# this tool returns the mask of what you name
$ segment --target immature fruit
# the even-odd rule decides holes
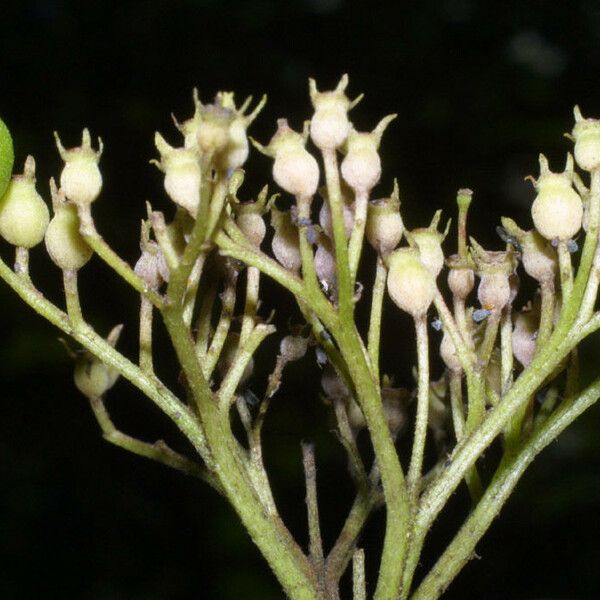
[[[161,161],[152,161],[165,174],[164,187],[171,200],[188,211],[191,216],[195,218],[200,199],[201,175],[199,156],[195,150],[183,148],[175,148],[169,145],[157,131],[155,135],[155,144],[161,156]]]
[[[510,278],[513,274],[517,265],[515,256],[511,246],[507,251],[486,251],[471,237],[472,255],[477,268],[477,274],[480,278],[477,294],[479,302],[483,308],[499,312],[511,301],[511,294],[515,287],[511,288]]]
[[[501,219],[503,228],[512,238],[518,242],[522,261],[526,273],[538,282],[553,282],[558,270],[556,251],[552,247],[550,243],[535,230],[527,231],[521,230],[515,222],[509,218],[504,217]]]
[[[462,366],[457,354],[455,345],[447,331],[444,332],[440,346],[440,355],[446,366],[451,372],[458,374],[462,373]]]
[[[118,371],[103,362],[98,358],[90,353],[86,352],[77,359],[74,372],[74,381],[76,386],[80,392],[90,399],[98,398],[104,395],[115,383],[119,376]],[[115,347],[122,330],[122,325],[118,325],[112,329],[108,336],[106,341],[113,347]]]
[[[91,147],[91,137],[88,129],[83,129],[81,146],[70,149],[64,148],[57,133],[55,132],[56,143],[59,153],[65,164],[60,177],[60,184],[68,200],[83,205],[89,205],[99,196],[102,186],[102,177],[98,165],[103,149],[102,141],[98,139],[99,147],[97,151]]]
[[[600,167],[600,120],[590,118],[584,119],[578,106],[575,106],[574,111],[575,120],[576,122],[572,131],[572,136],[575,142],[574,151],[575,159],[580,168],[590,171]]]
[[[474,272],[467,259],[462,259],[457,253],[449,257],[446,262],[449,268],[448,275],[448,285],[450,290],[454,297],[464,301],[474,288],[475,278]]]
[[[13,245],[28,248],[34,247],[43,240],[49,221],[49,211],[44,201],[35,188],[35,160],[29,155],[26,160],[23,174],[13,176],[4,194],[0,200],[0,236]]]
[[[301,359],[306,353],[308,346],[309,339],[299,335],[287,335],[281,340],[279,350],[281,355],[287,363]]]
[[[345,93],[348,82],[348,75],[343,75],[334,91],[318,92],[314,78],[309,80],[309,89],[311,99],[315,112],[311,120],[310,134],[313,142],[320,150],[332,150],[342,145],[350,132],[351,127],[347,114],[349,110],[356,102],[351,102]]]
[[[536,230],[547,240],[567,240],[573,238],[578,232],[582,225],[583,213],[583,205],[580,196],[572,187],[573,171],[573,158],[568,155],[566,168],[563,173],[554,173],[549,170],[546,158],[540,154],[540,176],[534,184],[538,193],[533,203],[531,213]]]
[[[272,173],[276,183],[287,192],[297,197],[306,198],[312,197],[317,191],[319,179],[319,169],[317,161],[305,148],[307,132],[301,134],[291,129],[286,119],[279,119],[277,123],[279,127],[266,148],[253,140],[255,147],[264,154],[274,158]]]
[[[373,248],[378,251],[381,255],[385,256],[395,249],[400,242],[404,230],[404,226],[400,213],[400,202],[397,184],[395,181],[394,190],[390,198],[384,198],[371,202],[368,207],[367,219],[365,233],[367,239]]]
[[[387,280],[387,288],[391,298],[398,307],[410,314],[415,318],[424,317],[435,295],[436,287],[433,275],[421,261],[417,250],[410,248],[402,248],[390,254],[388,261],[389,268]]]
[[[274,256],[282,266],[291,271],[296,272],[301,268],[301,257],[299,247],[299,239],[298,230],[292,223],[289,213],[280,211],[272,209],[272,221],[275,231],[271,244]]]
[[[539,315],[539,311],[531,311],[518,313],[514,321],[514,327],[512,337],[512,348],[515,358],[526,368],[533,359],[536,349],[536,340],[538,331]]]
[[[45,244],[49,255],[52,260],[61,270],[77,270],[84,266],[92,256],[93,252],[79,232],[80,223],[76,206],[70,203],[64,203],[55,208],[55,214],[48,226],[45,237]]]

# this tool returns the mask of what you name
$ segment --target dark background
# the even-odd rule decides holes
[[[58,128],[67,147],[77,144],[83,125],[104,139],[104,193],[93,209],[100,231],[130,263],[138,256],[138,225],[148,198],[159,208],[166,208],[159,172],[147,162],[156,155],[152,141],[157,128],[175,143],[170,111],[185,119],[192,113],[191,88],[197,85],[205,102],[219,89],[235,89],[239,98],[268,92],[269,104],[251,131],[263,143],[272,134],[276,117],[287,116],[296,128],[310,115],[306,78],[313,75],[325,90],[345,71],[351,75],[350,94],[367,93],[352,115],[358,129],[372,128],[385,113],[398,113],[381,146],[385,172],[378,193],[388,193],[393,176],[401,183],[404,222],[410,227],[424,225],[438,206],[452,214],[455,190],[466,185],[476,191],[471,230],[481,241],[501,247],[493,232],[499,215],[508,212],[526,226],[533,192],[523,176],[537,173],[537,153],[544,151],[558,170],[570,145],[561,135],[572,128],[572,106],[579,102],[585,115],[600,115],[600,4],[592,1],[542,2],[510,0],[500,3],[459,0],[407,2],[363,2],[344,0],[259,0],[234,2],[167,0],[131,2],[24,2],[4,0],[0,17],[0,114],[14,133],[18,170],[28,152],[38,160],[39,188],[48,199],[47,179],[61,169],[51,132]],[[80,598],[85,600],[223,598],[280,599],[279,588],[226,503],[201,484],[103,443],[88,407],[71,383],[72,366],[53,328],[27,310],[5,286],[0,294],[0,599]],[[471,562],[444,597],[455,599],[584,599],[600,597],[600,576],[597,571],[600,497],[599,410],[593,409],[546,451],[530,470],[477,551],[482,560]],[[315,399],[318,370],[310,359],[291,370],[266,428],[267,459],[283,515],[300,539],[306,540],[299,440],[316,440],[326,542],[331,543],[352,498],[342,455],[332,435],[326,409]],[[82,274],[85,312],[102,333],[118,322],[128,323],[120,348],[135,355],[137,298],[95,260]],[[109,395],[109,407],[119,426],[144,438],[178,440],[173,428],[130,386],[120,381]],[[414,354],[408,323],[390,309],[384,328],[391,331],[385,367],[406,384],[410,373],[397,367]],[[423,563],[430,565],[467,508],[461,492],[434,533]],[[38,249],[32,258],[33,276],[50,298],[60,302],[59,273]],[[254,194],[268,177],[268,160],[252,155],[245,194]],[[169,383],[177,377],[169,347],[160,331],[156,356]],[[255,384],[258,390],[272,360],[276,340],[267,345]],[[371,521],[364,542],[370,549],[382,529],[381,513]],[[266,285],[265,313],[282,300],[274,286]],[[376,579],[375,557],[368,564],[370,582]],[[594,347],[588,347],[587,364],[594,367]],[[284,323],[287,305],[279,313]]]

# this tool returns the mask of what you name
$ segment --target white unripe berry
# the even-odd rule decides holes
[[[169,145],[157,131],[155,135],[155,144],[161,156],[161,161],[152,161],[165,174],[164,183],[165,190],[173,202],[184,208],[195,218],[200,199],[200,192],[202,175],[199,157],[195,150],[183,148],[175,148]]]
[[[580,196],[572,187],[573,173],[573,158],[568,154],[566,170],[562,173],[554,173],[549,170],[546,158],[540,154],[540,176],[534,184],[538,193],[531,208],[531,213],[536,230],[547,240],[567,240],[573,238],[582,226],[583,212],[583,205]]]
[[[440,355],[448,370],[456,374],[460,374],[462,371],[462,366],[458,357],[454,343],[447,331],[444,331],[440,345]]]
[[[297,197],[306,198],[312,197],[317,191],[319,179],[319,169],[317,161],[305,148],[308,131],[301,134],[291,129],[286,119],[278,119],[278,128],[267,147],[263,146],[253,140],[253,144],[264,154],[274,158],[273,169],[273,177],[277,184],[287,192]]]
[[[236,218],[236,222],[238,226],[254,247],[259,248],[266,234],[266,225],[261,214],[250,211],[239,212]]]
[[[331,239],[333,239],[333,231],[330,206],[325,193],[324,201],[319,212],[319,224],[327,236]],[[354,220],[354,213],[351,205],[349,205],[344,199],[343,206],[343,218],[346,237],[349,238],[353,228]]]
[[[348,75],[343,75],[334,91],[318,92],[314,78],[309,80],[309,89],[311,99],[315,112],[311,120],[310,132],[311,138],[316,147],[322,150],[334,150],[344,143],[351,129],[351,125],[348,119],[348,112],[361,98],[351,102],[345,93],[348,83]]]
[[[215,168],[220,171],[231,172],[243,165],[248,158],[249,148],[247,129],[263,107],[266,102],[265,95],[252,112],[246,116],[245,111],[249,106],[251,97],[246,100],[238,109],[235,104],[233,92],[219,92],[216,96],[213,104],[203,105],[200,100],[197,89],[194,89],[194,99],[195,111],[192,117],[180,124],[174,119],[176,125],[184,136],[184,147],[211,157]]]
[[[473,289],[475,282],[475,274],[468,261],[462,259],[456,254],[449,256],[446,262],[449,268],[447,281],[450,290],[454,297],[464,301]]]
[[[575,159],[579,167],[587,171],[591,171],[600,167],[600,120],[590,118],[584,119],[578,106],[574,107],[575,124],[571,134],[575,142],[574,151]]]
[[[332,244],[328,237],[322,236],[315,253],[314,260],[315,270],[318,278],[321,283],[326,284],[327,289],[336,288],[336,263]]]
[[[80,392],[90,399],[96,399],[102,397],[116,382],[119,376],[118,371],[104,363],[96,357],[87,352],[77,359],[74,371],[74,383]],[[112,329],[106,341],[113,347],[116,345],[122,329],[122,324]]]
[[[293,272],[298,272],[301,266],[301,258],[299,246],[299,239],[298,230],[292,223],[289,213],[279,211],[274,208],[272,211],[272,217],[271,221],[275,231],[271,245],[274,255],[278,262],[287,269]]]
[[[516,258],[511,246],[507,251],[494,252],[485,250],[471,237],[472,254],[477,268],[477,273],[480,278],[480,282],[477,291],[477,297],[482,307],[489,310],[500,312],[511,300],[511,284],[509,279],[516,269]]]
[[[300,335],[287,335],[281,340],[279,352],[286,362],[290,362],[300,360],[306,353],[308,346],[309,339]]]
[[[49,212],[46,204],[35,188],[35,160],[29,155],[26,160],[23,174],[13,176],[4,194],[0,199],[0,236],[13,245],[26,248],[32,248],[43,240],[49,221]]]
[[[102,176],[98,165],[103,149],[102,139],[98,138],[98,151],[94,150],[91,145],[91,137],[88,129],[83,129],[81,146],[69,149],[64,148],[57,133],[55,131],[56,144],[60,155],[65,163],[60,178],[60,185],[67,199],[77,204],[88,205],[95,201],[99,195],[102,187]]]
[[[391,298],[397,306],[415,318],[419,318],[425,315],[435,295],[436,289],[434,278],[431,273],[421,261],[417,250],[409,248],[402,248],[390,254],[388,260],[389,269],[387,280],[387,288]]]
[[[502,219],[502,226],[509,235],[517,241],[520,247],[522,261],[525,272],[534,279],[539,282],[553,282],[556,276],[558,269],[556,252],[550,243],[535,230],[527,231],[520,229],[516,223],[511,219],[504,217]]]
[[[537,311],[530,311],[518,313],[514,321],[514,327],[512,335],[512,349],[515,357],[523,367],[527,367],[533,359],[536,351],[536,341],[538,329],[539,315]]]
[[[400,202],[397,184],[395,181],[394,191],[391,197],[377,200],[369,203],[365,231],[367,239],[373,248],[382,255],[385,256],[397,247],[400,242],[404,230],[404,226],[400,213]]]
[[[368,193],[379,181],[381,174],[381,162],[378,151],[382,135],[388,125],[397,115],[389,115],[383,119],[372,132],[368,133],[351,130],[346,141],[344,149],[346,155],[341,164],[341,169],[342,176],[346,183],[358,194]]]
[[[416,247],[419,252],[420,259],[432,274],[436,279],[444,265],[444,255],[441,245],[448,231],[449,222],[445,232],[439,232],[437,229],[441,216],[441,210],[437,210],[428,228],[419,228],[406,233],[407,240],[412,247]]]
[[[256,200],[252,202],[240,202],[235,195],[237,187],[232,191],[230,184],[230,195],[232,195],[234,200],[231,204],[235,214],[235,220],[237,225],[254,247],[259,248],[266,235],[266,225],[263,215],[268,211],[271,200],[268,199],[268,186],[264,186],[260,192]]]

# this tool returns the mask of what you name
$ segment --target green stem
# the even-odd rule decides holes
[[[376,482],[359,490],[337,540],[326,559],[326,570],[328,582],[328,587],[333,587],[339,580],[345,571],[350,560],[358,537],[362,531],[369,516],[382,499],[381,494],[376,490]],[[375,479],[373,471],[370,478],[371,482]]]
[[[163,297],[155,291],[148,288],[146,282],[141,279],[128,264],[115,253],[96,230],[91,214],[90,205],[78,205],[78,211],[80,222],[80,232],[86,242],[102,260],[128,283],[132,287],[141,294],[145,295],[151,301],[153,305],[160,309],[163,305]]]
[[[320,580],[324,575],[324,561],[323,548],[319,520],[319,515],[317,493],[315,457],[313,444],[301,444],[304,470],[305,475],[306,497],[309,537],[309,555],[315,569],[320,575]]]
[[[418,377],[417,406],[417,411],[411,459],[407,479],[408,490],[414,501],[419,488],[419,481],[421,476],[424,457],[428,420],[429,398],[429,358],[427,325],[426,316],[415,318],[417,353]]]
[[[177,309],[170,306],[163,311],[164,320],[179,360],[186,375],[188,384],[198,406],[206,434],[206,438],[215,459],[215,472],[227,497],[283,587],[286,594],[293,600],[314,600],[320,598],[319,587],[312,567],[281,521],[265,511],[264,506],[249,480],[245,465],[240,460],[240,456],[235,447],[237,443],[230,429],[228,411],[220,411],[204,377],[196,357],[193,340]]]
[[[552,330],[554,318],[555,297],[554,280],[541,281],[540,288],[541,298],[540,321],[536,343],[536,354],[541,349],[550,337]]]
[[[521,374],[512,387],[475,430],[470,433],[456,449],[449,465],[443,475],[429,488],[423,494],[420,505],[414,520],[414,534],[406,569],[408,584],[414,572],[425,536],[431,525],[467,472],[523,405],[528,402],[531,395],[577,342],[575,335],[568,335],[564,325],[555,330],[548,343]]]
[[[152,347],[153,308],[147,297],[141,296],[139,327],[139,363],[141,370],[150,375],[154,374],[153,364]]]
[[[203,430],[190,409],[178,399],[158,380],[150,377],[116,350],[84,322],[75,328],[66,314],[44,298],[42,294],[32,286],[24,282],[0,259],[0,277],[37,313],[77,341],[101,361],[115,369],[143,393],[167,415],[193,445],[205,462],[211,471],[214,466],[214,461],[207,446]]]
[[[353,226],[348,247],[348,253],[351,281],[355,282],[361,255],[367,218],[368,200],[368,193],[364,190],[357,193],[355,198],[354,217]]]
[[[63,280],[65,295],[67,313],[72,324],[75,328],[79,327],[84,324],[80,302],[77,279],[77,272],[72,270],[63,271]]]
[[[323,156],[327,192],[332,222],[337,273],[337,279],[339,298],[339,308],[341,321],[348,323],[353,322],[354,305],[353,300],[354,293],[349,263],[348,250],[343,212],[343,200],[341,192],[336,153],[335,149],[323,149]]]
[[[355,549],[353,556],[353,600],[366,600],[365,562],[365,554],[363,549]]]
[[[332,331],[352,377],[360,405],[366,420],[381,476],[387,513],[383,551],[376,590],[374,596],[375,600],[392,600],[396,598],[399,590],[404,558],[408,541],[407,536],[410,514],[410,506],[406,483],[396,450],[384,414],[378,387],[372,376],[364,347],[354,326],[343,325]]]
[[[128,435],[116,429],[101,398],[97,397],[89,399],[93,413],[102,431],[103,437],[108,442],[129,452],[155,461],[180,471],[185,474],[202,479],[222,495],[222,489],[212,474],[188,458],[174,451],[162,440],[152,443],[144,442]]]
[[[379,254],[377,259],[375,280],[372,291],[372,298],[368,337],[368,350],[371,367],[374,378],[377,382],[380,380],[379,369],[379,359],[381,328],[383,304],[385,293],[385,288],[387,273],[387,269],[382,258]]]
[[[512,310],[507,307],[503,312],[501,320],[500,332],[501,346],[501,396],[511,387],[513,380],[513,359],[512,336]]]
[[[260,272],[256,267],[250,266],[246,268],[246,290],[244,310],[240,335],[240,344],[243,345],[253,329],[256,319],[256,313],[259,300]]]
[[[235,399],[234,394],[240,382],[249,363],[261,342],[269,335],[275,331],[275,327],[271,325],[259,324],[254,329],[248,337],[244,345],[240,342],[232,364],[222,382],[218,394],[218,400],[221,407],[225,408],[231,405]]]
[[[558,249],[559,265],[561,285],[561,291],[563,303],[568,303],[573,287],[573,273],[571,255],[568,249],[566,241],[560,240],[558,243]]]
[[[457,444],[461,441],[464,433],[465,423],[464,410],[462,392],[462,373],[449,372],[449,382],[451,406],[453,425]]]
[[[580,415],[597,401],[600,396],[600,378],[574,400],[567,400],[535,431],[531,437],[515,454],[506,456],[503,460],[480,502],[463,525],[458,533],[429,573],[412,596],[410,600],[433,600],[439,598],[454,578],[473,555],[476,544],[489,527],[512,492],[518,481],[533,459],[547,446],[571,423]]]
[[[302,276],[304,283],[311,294],[313,295],[322,293],[320,289],[315,268],[313,249],[311,244],[308,239],[307,231],[310,226],[310,217],[311,197],[297,197],[298,220],[299,224],[299,245],[302,264]]]

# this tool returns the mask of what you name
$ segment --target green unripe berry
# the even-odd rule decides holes
[[[87,352],[77,359],[74,372],[74,383],[80,392],[90,399],[98,398],[104,395],[115,383],[119,376],[118,371],[103,362],[97,357]],[[113,347],[115,347],[122,330],[122,325],[118,325],[112,329],[108,336],[106,341]]]
[[[98,398],[105,394],[115,383],[119,375],[118,371],[115,370],[93,357],[85,356],[77,361],[74,373],[74,382],[79,391],[88,398]]]
[[[76,206],[65,201],[61,192],[57,192],[53,185],[53,195],[55,214],[48,226],[45,237],[45,243],[50,259],[62,270],[77,270],[84,266],[90,259],[93,252],[79,232],[80,223]]]
[[[420,259],[418,250],[410,248],[402,248],[390,254],[388,262],[389,266],[387,281],[387,288],[391,298],[397,306],[415,318],[419,318],[424,316],[433,300],[436,291],[435,280],[432,274]]]
[[[0,235],[10,243],[16,246],[27,248],[34,247],[43,240],[49,220],[49,211],[44,201],[35,188],[35,161],[30,155],[25,162],[24,174],[13,176],[5,193],[0,200]]]
[[[8,129],[4,122],[0,118],[0,198],[4,194],[10,181],[14,160],[14,154],[12,138]]]

